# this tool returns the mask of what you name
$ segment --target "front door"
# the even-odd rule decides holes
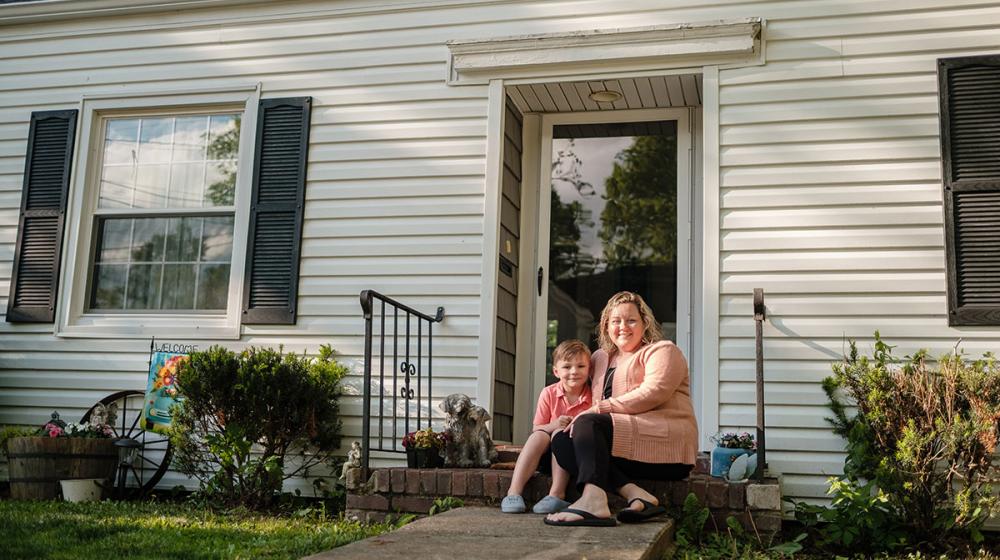
[[[627,115],[602,114],[596,123],[593,114],[556,114],[543,117],[542,178],[539,195],[538,258],[541,279],[536,310],[535,371],[545,371],[545,377],[535,376],[536,389],[553,382],[550,355],[556,344],[570,338],[581,339],[597,350],[597,327],[603,307],[611,295],[624,289],[638,293],[648,302],[666,338],[674,341],[688,355],[690,344],[690,266],[691,230],[688,111],[670,110]]]

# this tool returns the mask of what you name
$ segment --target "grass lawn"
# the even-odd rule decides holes
[[[385,532],[394,527],[388,524],[368,525],[344,520],[213,513],[182,504],[155,502],[133,503],[111,502],[75,504],[63,502],[30,502],[5,500],[0,504],[0,557],[14,559],[94,559],[107,560],[123,558],[231,559],[246,558],[291,559],[322,551]]]

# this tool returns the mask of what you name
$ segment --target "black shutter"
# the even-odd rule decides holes
[[[32,112],[26,156],[21,207],[6,318],[7,322],[27,322],[50,323],[54,320],[65,214],[77,117],[77,110]]]
[[[243,305],[243,324],[294,324],[296,319],[296,304],[310,119],[311,97],[261,100],[259,108],[257,126],[257,141],[255,149],[253,182]]]
[[[980,56],[938,60],[940,99],[940,107],[949,317],[949,325],[1000,325],[1000,56]]]

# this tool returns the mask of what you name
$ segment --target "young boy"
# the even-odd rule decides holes
[[[532,432],[517,459],[508,493],[501,503],[501,511],[505,513],[523,513],[527,509],[522,494],[524,487],[537,468],[547,472],[547,467],[551,464],[552,483],[548,495],[533,506],[532,512],[537,513],[553,513],[563,509],[570,504],[563,499],[570,475],[551,457],[549,446],[552,435],[566,427],[576,415],[590,408],[591,404],[590,373],[590,351],[584,343],[578,340],[567,340],[558,345],[552,354],[553,372],[559,381],[544,388],[539,396]]]

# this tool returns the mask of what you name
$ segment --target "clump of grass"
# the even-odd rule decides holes
[[[174,558],[187,560],[260,558],[273,559],[298,558],[386,532],[394,528],[393,523],[365,524],[340,518],[270,516],[247,513],[221,513],[196,508],[186,504],[109,502],[87,503],[0,501],[0,537],[6,558],[86,559],[135,558]]]

